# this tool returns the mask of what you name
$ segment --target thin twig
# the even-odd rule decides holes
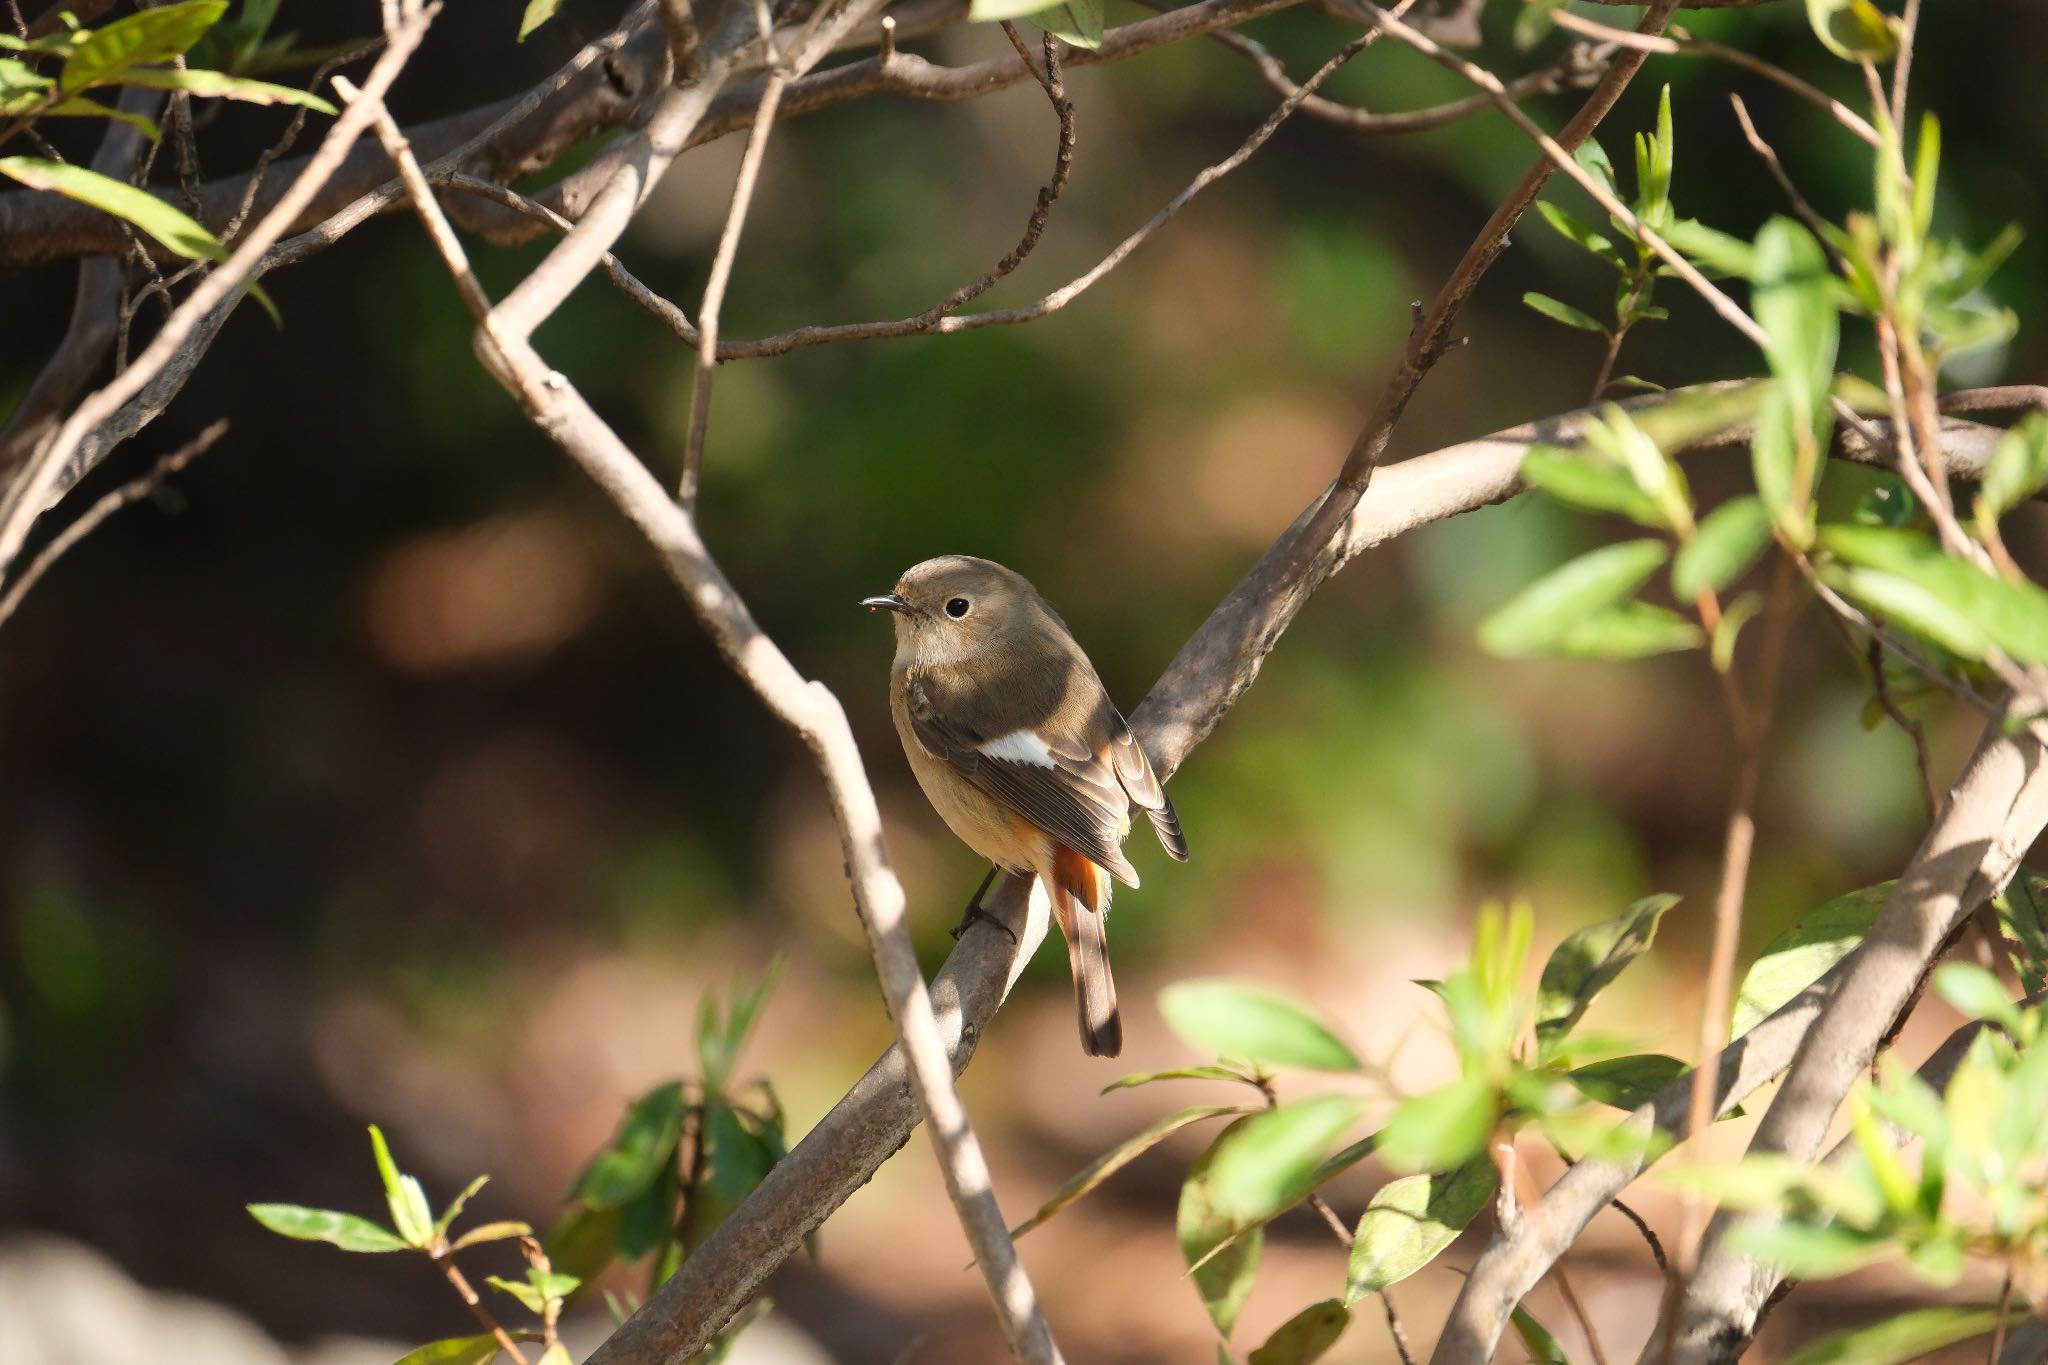
[[[528,1359],[512,1337],[489,1310],[452,1259],[436,1257],[436,1262],[453,1288],[479,1322],[497,1343],[498,1347],[521,1365],[528,1365]]]
[[[1386,1289],[1381,1289],[1378,1294],[1397,1355],[1402,1365],[1417,1365],[1406,1333],[1393,1302]]]
[[[1354,1242],[1353,1234],[1326,1199],[1320,1193],[1312,1192],[1308,1197],[1308,1203],[1322,1218],[1340,1244],[1347,1249],[1351,1248]]]
[[[1913,748],[1916,766],[1929,819],[1933,818],[1937,811],[1939,795],[1932,772],[1924,727],[1903,712],[1892,695],[1885,674],[1883,641],[1875,633],[1868,638],[1865,659],[1872,681],[1874,696],[1884,713],[1908,736]]]
[[[153,494],[161,484],[210,448],[227,431],[227,422],[220,419],[162,459],[147,472],[102,497],[48,543],[0,595],[0,625],[9,620],[38,580],[69,550],[118,511]]]
[[[1814,233],[1817,239],[1839,258],[1831,244],[1831,235],[1824,221],[1801,192],[1785,170],[1775,150],[1758,132],[1740,95],[1731,91],[1729,98],[1740,127],[1753,150],[1763,162],[1798,215]]]
[[[690,413],[677,497],[686,511],[695,511],[717,354],[717,339],[722,305],[777,108],[792,73],[784,61],[776,61],[770,69],[741,160],[723,228],[710,269],[698,315],[698,361],[693,378]],[[756,26],[762,42],[773,44],[773,25],[766,0],[755,0]]]
[[[644,533],[730,663],[775,715],[810,746],[830,798],[857,907],[867,930],[892,1017],[911,1065],[912,1086],[933,1133],[942,1174],[1015,1356],[1031,1365],[1058,1365],[1061,1359],[996,1201],[988,1166],[958,1093],[940,1029],[908,932],[905,894],[886,856],[878,807],[842,706],[823,684],[806,680],[758,625],[703,544],[689,511],[672,500],[563,375],[547,368],[527,341],[500,322],[410,149],[378,97],[366,94],[349,104],[373,103],[372,120],[478,326],[479,345],[489,368],[539,427],[574,457]]]

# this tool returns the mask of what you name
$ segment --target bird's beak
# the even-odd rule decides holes
[[[905,613],[908,609],[908,604],[895,592],[863,598],[859,604],[872,610],[886,610],[897,613]]]

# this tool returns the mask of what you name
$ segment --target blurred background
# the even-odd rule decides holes
[[[689,1069],[699,997],[784,959],[742,1071],[772,1075],[800,1135],[890,1039],[821,789],[805,756],[728,673],[636,536],[473,362],[465,313],[413,220],[389,218],[269,283],[286,326],[243,308],[170,413],[99,472],[77,506],[223,415],[231,432],[155,502],[121,514],[52,572],[0,638],[0,1303],[78,1303],[82,1321],[150,1320],[151,1360],[378,1362],[469,1321],[426,1266],[278,1241],[241,1210],[259,1199],[382,1212],[363,1127],[377,1121],[438,1202],[487,1170],[477,1214],[545,1224],[630,1097]],[[865,748],[930,966],[981,870],[923,804],[885,715],[889,628],[853,605],[929,554],[971,551],[1025,571],[1064,614],[1128,710],[1221,596],[1334,471],[1406,336],[1409,299],[1432,294],[1531,150],[1502,120],[1481,114],[1432,133],[1369,140],[1298,118],[1089,294],[1034,326],[824,348],[719,371],[701,507],[708,542],[795,664],[840,694]],[[1218,972],[1270,982],[1322,1007],[1408,1085],[1430,1084],[1446,1061],[1419,978],[1454,967],[1482,899],[1522,895],[1537,909],[1537,950],[1655,890],[1686,897],[1595,1021],[1689,1057],[1732,757],[1717,692],[1697,656],[1630,664],[1502,664],[1476,650],[1473,622],[1538,572],[1613,533],[1611,525],[1522,498],[1370,553],[1317,595],[1235,711],[1172,784],[1194,852],[1186,867],[1138,847],[1144,889],[1118,896],[1114,942],[1130,1044],[1116,1064],[1080,1055],[1061,954],[1042,951],[963,1081],[1008,1212],[1020,1219],[1076,1168],[1201,1087],[1096,1093],[1122,1073],[1197,1061],[1162,1028],[1152,1001],[1167,981]],[[724,313],[727,336],[916,313],[1011,247],[1053,159],[1055,123],[1032,85],[964,104],[874,98],[778,128]],[[1903,735],[1863,724],[1868,676],[1834,629],[1810,610],[1794,638],[1745,929],[1750,949],[1825,898],[1895,873],[1927,814]],[[996,1361],[1002,1348],[921,1135],[824,1229],[816,1259],[782,1270],[756,1360]],[[2048,45],[2048,11],[2020,0],[1928,8],[1915,75],[1917,102],[1945,120],[1940,220],[1980,244],[2011,220],[2030,235],[1991,288],[2023,321],[2016,340],[1952,373],[1954,382],[2048,381],[2048,127],[2024,53]],[[1034,258],[987,302],[1016,305],[1072,278],[1242,138],[1277,101],[1240,56],[1199,41],[1067,76],[1079,130],[1074,176]],[[1144,1159],[1022,1245],[1072,1360],[1209,1360],[1213,1337],[1173,1241],[1172,1210],[1199,1128]],[[1482,287],[1395,439],[1404,456],[1584,402],[1602,344],[1521,307],[1528,288],[1604,314],[1612,282],[1532,216]],[[1823,214],[1865,201],[1867,154],[1817,111],[1728,66],[1655,58],[1601,133],[1628,183],[1628,139],[1673,87],[1679,210],[1746,237],[1783,203],[1728,109],[1737,88]],[[668,482],[680,457],[692,360],[676,339],[599,280],[585,285],[538,341]],[[393,99],[401,120],[453,112],[524,88],[605,26],[618,6],[585,4],[515,47],[516,4],[450,6]],[[635,272],[694,312],[740,149],[732,137],[684,158],[621,247]],[[1667,283],[1619,369],[1669,385],[1753,372],[1740,340]],[[1612,1350],[1632,1353],[1654,1313],[1655,1267],[1621,1219],[1600,1220],[1571,1265]],[[1277,1226],[1239,1345],[1342,1286],[1343,1252],[1308,1218]],[[1814,44],[1799,5],[1687,14],[1687,23],[1857,100],[1860,80]],[[19,396],[68,316],[70,268],[9,275],[0,408]],[[1389,44],[1359,58],[1325,92],[1380,111],[1464,96],[1451,76]],[[1773,1320],[1761,1354],[1919,1291],[1884,1271],[1798,1296]],[[1249,26],[1302,76],[1347,36],[1321,15],[1289,11]],[[208,136],[209,174],[242,169],[283,122],[275,111],[232,110]],[[1464,1247],[1392,1293],[1422,1346],[1456,1290]],[[289,5],[278,24],[325,43],[374,31],[373,4]],[[1479,56],[1504,75],[1552,61],[1561,42],[1517,54],[1497,3]],[[964,26],[914,48],[949,63],[1007,50],[994,28]],[[1969,718],[1933,711],[1928,732],[1943,785],[1975,734]],[[1388,1335],[1367,1304],[1331,1361],[1392,1360]],[[1704,504],[1746,484],[1746,461],[1718,455],[1688,468]],[[541,252],[481,248],[480,272],[501,293]],[[1382,1176],[1364,1167],[1334,1194],[1351,1218]],[[1945,1029],[1934,1013],[1902,1046],[1916,1060]],[[2039,508],[2025,508],[2016,548],[2038,552]],[[1547,1287],[1531,1303],[1577,1347]],[[1576,95],[1534,102],[1554,127]]]

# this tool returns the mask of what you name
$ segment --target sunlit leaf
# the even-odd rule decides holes
[[[435,1223],[435,1231],[443,1236],[470,1199],[489,1181],[489,1175],[479,1175],[452,1200]]]
[[[1530,1356],[1531,1365],[1573,1365],[1555,1336],[1534,1317],[1523,1304],[1516,1304],[1511,1315],[1511,1325]]]
[[[2048,591],[2029,581],[2011,582],[1960,558],[1947,555],[1927,537],[1913,531],[1867,526],[1842,525],[1827,527],[1821,534],[1822,549],[1852,568],[1841,576],[1844,595],[1861,595],[1868,603],[1959,652],[1981,657],[1987,642],[2020,663],[2048,663]]]
[[[1618,270],[1625,268],[1623,258],[1611,240],[1580,219],[1547,200],[1537,202],[1536,208],[1550,226],[1568,240]]]
[[[1228,1114],[1241,1114],[1247,1111],[1241,1106],[1212,1105],[1187,1108],[1158,1120],[1139,1133],[1119,1144],[1076,1173],[1029,1218],[1012,1230],[1013,1239],[1021,1237],[1097,1187],[1112,1175],[1175,1132],[1206,1119]]]
[[[1479,641],[1489,652],[1509,657],[1523,657],[1554,651],[1587,616],[1627,599],[1667,559],[1668,550],[1660,540],[1644,539],[1600,548],[1572,560],[1530,585],[1479,624]]]
[[[1752,566],[1770,540],[1770,516],[1760,499],[1746,495],[1729,500],[1700,521],[1694,538],[1680,548],[1672,566],[1672,590],[1679,599],[1689,601],[1708,588],[1718,593],[1731,584]]]
[[[1943,1305],[1910,1310],[1880,1322],[1834,1333],[1798,1352],[1786,1365],[1896,1365],[1921,1358],[1944,1347],[1994,1332],[2000,1314],[1994,1306]]]
[[[1695,624],[1664,607],[1642,602],[1631,602],[1598,611],[1573,624],[1556,643],[1553,653],[1566,657],[1622,661],[1697,648],[1706,638]]]
[[[534,31],[554,17],[560,6],[562,0],[529,0],[522,14],[515,41],[521,42]]]
[[[89,33],[70,50],[58,77],[60,88],[70,94],[120,77],[129,67],[166,62],[186,52],[226,12],[226,0],[185,0],[129,15]]]
[[[1104,16],[1102,0],[1067,0],[1064,4],[1040,12],[1036,17],[1037,22],[1049,33],[1073,46],[1092,51],[1099,48],[1104,35]]]
[[[89,117],[114,119],[134,127],[152,142],[160,140],[160,130],[153,120],[141,114],[109,106],[85,96],[73,96],[42,111],[43,116],[58,117]]]
[[[1932,983],[1937,993],[1958,1012],[1970,1018],[1987,1020],[2016,1033],[2019,1028],[2019,1009],[1997,976],[1974,963],[1950,962],[1937,967],[1933,974]]]
[[[1242,1227],[1264,1221],[1299,1201],[1310,1189],[1310,1178],[1340,1136],[1362,1116],[1366,1101],[1351,1095],[1326,1095],[1289,1103],[1255,1114],[1234,1125],[1216,1144],[1207,1174],[1210,1197],[1216,1212]]]
[[[228,254],[224,246],[202,225],[152,193],[83,167],[26,156],[0,157],[0,173],[34,189],[48,190],[76,199],[130,223],[179,256],[191,259],[225,260]]]
[[[1655,504],[1624,470],[1583,450],[1534,445],[1523,458],[1519,472],[1523,481],[1564,503],[1587,510],[1619,513],[1647,527],[1657,527],[1662,520]]]
[[[1606,329],[1604,325],[1583,311],[1554,298],[1535,291],[1524,292],[1522,300],[1525,305],[1542,315],[1569,327],[1605,335]]]
[[[486,1333],[472,1336],[439,1340],[418,1347],[399,1358],[394,1365],[483,1365],[499,1353],[500,1345],[495,1335]]]
[[[1252,1288],[1263,1248],[1263,1229],[1255,1227],[1247,1231],[1216,1209],[1209,1182],[1209,1171],[1218,1146],[1249,1120],[1240,1119],[1225,1131],[1195,1163],[1183,1185],[1176,1215],[1176,1235],[1195,1287],[1219,1332],[1228,1337]]]
[[[1550,1046],[1567,1035],[1596,996],[1653,943],[1660,918],[1680,899],[1677,895],[1661,894],[1636,901],[1617,918],[1583,928],[1562,941],[1547,960],[1540,982],[1535,1027],[1540,1046]]]
[[[282,104],[298,106],[331,116],[338,112],[331,102],[309,91],[209,70],[154,67],[137,67],[121,72],[119,84],[170,90],[183,90],[199,96],[222,98],[240,102],[270,105]]]
[[[346,1251],[376,1253],[406,1250],[407,1243],[382,1227],[366,1219],[348,1213],[284,1204],[269,1203],[246,1205],[250,1214],[265,1227],[284,1236],[300,1240],[326,1242]]]
[[[1575,1088],[1590,1099],[1622,1110],[1632,1110],[1647,1102],[1672,1081],[1689,1072],[1690,1067],[1678,1059],[1660,1054],[1636,1054],[1590,1063],[1571,1071],[1567,1078]]]
[[[1427,1093],[1405,1100],[1396,1108],[1379,1135],[1379,1151],[1389,1168],[1401,1172],[1423,1172],[1458,1168],[1481,1154],[1500,1114],[1500,1096],[1484,1076],[1468,1075]]]
[[[1198,1079],[1245,1083],[1250,1079],[1244,1073],[1231,1067],[1205,1065],[1134,1074],[1121,1078],[1102,1089],[1101,1093],[1106,1094],[1116,1090],[1140,1086],[1167,1080]]]
[[[2048,415],[2035,410],[2024,417],[1999,440],[1980,482],[1978,496],[1979,516],[1997,519],[2048,484]]]
[[[516,1221],[498,1221],[479,1225],[466,1231],[451,1242],[451,1250],[458,1250],[477,1245],[531,1235],[532,1229],[527,1223]]]
[[[1868,931],[1897,883],[1888,881],[1834,898],[1805,915],[1797,924],[1768,941],[1738,987],[1730,1038],[1738,1038],[1804,991],[1858,945]]]
[[[423,1191],[417,1179],[401,1172],[394,1162],[387,1143],[379,1127],[371,1124],[369,1131],[373,1153],[397,1232],[410,1246],[425,1247],[431,1239],[434,1231],[434,1221]]]
[[[1890,60],[1897,47],[1897,35],[1893,22],[1869,0],[1806,0],[1807,17],[1814,33],[1833,54],[1845,60],[1881,62]]]
[[[1275,992],[1258,986],[1218,979],[1177,982],[1160,992],[1160,1014],[1177,1035],[1192,1046],[1219,1056],[1240,1057],[1271,1064],[1335,1071],[1358,1070],[1361,1061],[1327,1024],[1305,1009]]]
[[[1829,1278],[1849,1273],[1887,1253],[1891,1245],[1886,1237],[1859,1232],[1842,1226],[1819,1226],[1801,1223],[1752,1220],[1737,1223],[1725,1239],[1731,1250],[1772,1264],[1787,1275],[1802,1279]]]
[[[1380,1291],[1425,1267],[1450,1245],[1492,1197],[1498,1183],[1498,1173],[1490,1157],[1481,1156],[1445,1173],[1410,1175],[1389,1182],[1374,1194],[1356,1227],[1347,1273],[1346,1302]]]

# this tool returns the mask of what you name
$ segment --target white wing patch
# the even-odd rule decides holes
[[[1020,729],[997,737],[978,746],[977,752],[989,758],[1024,765],[1050,768],[1054,766],[1054,760],[1046,743],[1037,733],[1028,729]]]

